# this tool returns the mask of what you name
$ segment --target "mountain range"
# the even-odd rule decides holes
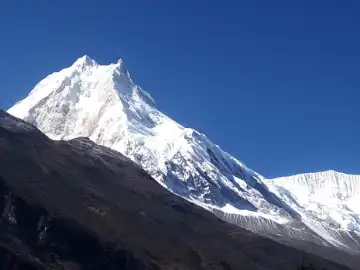
[[[163,187],[189,201],[208,210],[227,222],[233,223],[243,228],[285,244],[297,247],[331,259],[329,248],[356,258],[360,253],[360,176],[331,171],[304,174],[273,179],[269,179],[252,170],[211,141],[207,136],[193,129],[185,127],[171,119],[158,110],[152,96],[135,83],[122,60],[109,65],[101,65],[87,55],[75,61],[71,66],[51,74],[39,82],[31,91],[28,96],[9,109],[9,113],[29,123],[54,140],[72,140],[79,137],[89,138],[93,142],[119,152],[139,165],[155,179]]]
[[[53,141],[33,126],[0,110],[0,270],[56,270],[171,270],[221,270],[240,269],[249,270],[296,269],[301,265],[313,264],[317,269],[344,270],[348,268],[302,251],[291,248],[218,219],[212,213],[177,196],[162,187],[138,165],[118,152],[96,144],[87,138],[78,138],[67,141]],[[333,254],[337,258],[341,258],[342,254]]]

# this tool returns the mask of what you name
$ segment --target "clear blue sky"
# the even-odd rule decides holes
[[[355,0],[253,1],[178,0],[70,1],[25,1],[1,1],[0,8],[0,107],[7,108],[27,94],[38,81],[50,73],[70,65],[78,57],[87,54],[101,63],[115,62],[119,57],[124,59],[136,82],[152,94],[161,110],[180,123],[206,133],[213,141],[263,175],[271,177],[296,173],[332,169],[360,174],[360,1]]]

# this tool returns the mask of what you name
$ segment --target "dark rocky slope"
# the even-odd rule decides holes
[[[271,269],[284,270],[295,269],[303,262],[310,262],[322,269],[349,269],[326,260],[274,242],[217,219],[214,215],[175,196],[162,187],[138,166],[117,152],[94,144],[87,139],[82,138],[69,141],[52,141],[32,126],[0,111],[0,269],[172,269]]]

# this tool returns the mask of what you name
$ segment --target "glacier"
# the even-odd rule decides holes
[[[220,218],[262,235],[276,239],[290,239],[314,243],[318,245],[335,247],[350,252],[360,252],[360,175],[349,175],[333,171],[304,174],[274,179],[268,179],[249,168],[215,144],[205,135],[193,129],[185,127],[171,119],[158,110],[152,96],[135,83],[122,60],[106,65],[99,64],[88,56],[83,56],[74,62],[71,66],[51,74],[39,82],[26,97],[8,110],[9,113],[34,125],[52,139],[59,140],[68,140],[78,137],[87,137],[95,143],[117,150],[137,163],[163,186],[178,195],[211,211]]]

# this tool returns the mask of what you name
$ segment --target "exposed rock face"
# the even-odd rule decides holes
[[[137,165],[117,152],[97,145],[89,140],[82,138],[69,141],[52,141],[32,126],[5,113],[0,111],[0,269],[132,269],[220,269],[224,270],[233,269],[281,269],[285,270],[294,269],[304,261],[329,269],[349,269],[345,267],[258,236],[239,227],[223,222],[211,213],[172,194],[161,186]]]

